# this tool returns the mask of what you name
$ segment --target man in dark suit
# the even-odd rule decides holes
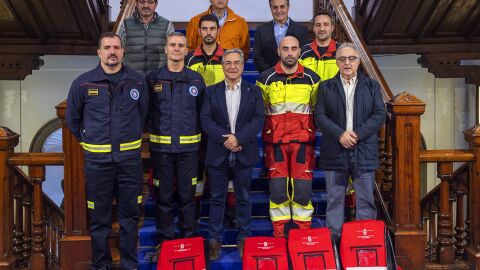
[[[273,19],[273,20],[261,25],[257,27],[254,39],[254,63],[257,69],[260,73],[274,66],[279,60],[279,56],[277,51],[279,42],[286,36],[293,36],[297,38],[300,44],[300,47],[308,43],[308,31],[307,27],[294,21],[288,16],[289,6],[289,0],[270,0],[269,3]]]
[[[264,107],[261,90],[258,86],[242,81],[241,76],[244,67],[243,52],[239,49],[225,50],[222,62],[222,67],[225,74],[225,80],[207,88],[201,113],[201,125],[204,132],[208,135],[207,150],[205,163],[208,168],[211,196],[209,218],[209,254],[210,260],[217,260],[220,254],[225,201],[229,179],[233,179],[234,190],[236,198],[237,210],[237,219],[239,231],[238,238],[238,247],[241,257],[243,253],[243,244],[250,231],[251,205],[249,197],[251,177],[253,168],[259,158],[257,140],[257,133],[262,129],[264,120]]]

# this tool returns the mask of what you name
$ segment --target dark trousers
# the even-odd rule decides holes
[[[182,215],[183,223],[183,228],[180,228],[181,237],[190,237],[194,235],[196,222],[194,196],[197,179],[197,174],[198,152],[175,153],[171,153],[151,152],[154,178],[154,182],[156,186],[156,206],[157,210],[156,217],[157,236],[159,243],[168,240],[174,239],[175,235],[175,229],[173,207],[175,201],[179,201],[179,214]],[[175,187],[179,196],[179,200],[174,200],[174,195]]]
[[[374,201],[374,191],[375,171],[360,171],[354,168],[350,168],[342,171],[325,171],[327,195],[326,224],[337,241],[340,237],[342,228],[344,221],[345,197],[345,193],[349,177],[351,176],[353,180],[353,184],[355,192],[356,204],[356,220],[376,219],[377,213],[376,207]]]
[[[120,227],[120,250],[121,262],[123,269],[137,269],[137,250],[139,210],[138,204],[141,202],[142,181],[142,163],[141,159],[131,159],[122,162],[100,163],[85,161],[85,170],[87,193],[87,200],[92,248],[92,268],[94,269],[111,265],[112,259],[108,242],[108,237],[112,230],[112,198],[117,197],[118,219]]]
[[[210,185],[211,195],[209,214],[209,237],[213,240],[221,241],[221,235],[223,227],[224,211],[229,179],[229,175],[233,175],[233,183],[236,200],[238,226],[239,230],[238,239],[241,239],[247,237],[250,231],[251,203],[249,198],[251,178],[253,166],[245,166],[236,161],[233,165],[227,157],[224,162],[218,167],[208,167],[209,181]]]

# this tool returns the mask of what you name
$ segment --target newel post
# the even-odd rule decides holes
[[[62,269],[87,269],[91,258],[91,240],[87,224],[86,189],[84,173],[84,167],[83,152],[77,140],[66,126],[65,120],[66,102],[63,102],[56,106],[57,111],[57,115],[62,121],[62,138],[64,154],[64,198],[65,220],[65,235],[60,242],[61,265]]]
[[[16,258],[13,253],[13,237],[14,239],[13,230],[13,214],[14,208],[13,197],[14,193],[13,190],[13,184],[11,180],[11,173],[8,166],[8,159],[11,153],[13,153],[14,147],[18,145],[19,139],[19,135],[5,127],[0,127],[0,270],[14,269],[16,261]]]
[[[394,201],[393,205],[394,211],[394,226],[395,250],[398,262],[403,269],[416,270],[424,270],[425,234],[421,226],[420,183],[420,167],[419,154],[421,138],[420,131],[420,118],[425,110],[425,103],[407,92],[403,92],[392,99],[387,105],[388,110],[392,116],[391,127],[392,137]]]
[[[474,153],[475,158],[474,162],[470,166],[470,177],[468,180],[468,213],[469,227],[468,244],[465,250],[468,261],[472,263],[474,269],[480,269],[480,124],[465,131],[464,134],[465,139]]]

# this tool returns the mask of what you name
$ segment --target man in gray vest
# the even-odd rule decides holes
[[[174,32],[174,27],[172,23],[163,17],[158,15],[155,11],[158,4],[158,0],[136,0],[136,9],[131,17],[124,20],[119,29],[119,33],[125,52],[125,56],[124,60],[127,65],[145,76],[150,72],[158,69],[162,67],[166,64],[165,48],[166,40],[166,36],[170,33]]]

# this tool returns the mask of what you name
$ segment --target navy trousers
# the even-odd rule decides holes
[[[89,161],[85,161],[85,171],[87,194],[87,201],[92,248],[92,268],[97,269],[104,267],[110,268],[112,260],[108,242],[108,238],[112,230],[112,201],[115,196],[117,198],[118,218],[118,222],[120,226],[120,250],[121,264],[123,269],[137,269],[137,251],[139,208],[138,204],[141,203],[141,194],[143,181],[142,177],[143,173],[141,159],[131,159],[122,162],[100,163]]]

